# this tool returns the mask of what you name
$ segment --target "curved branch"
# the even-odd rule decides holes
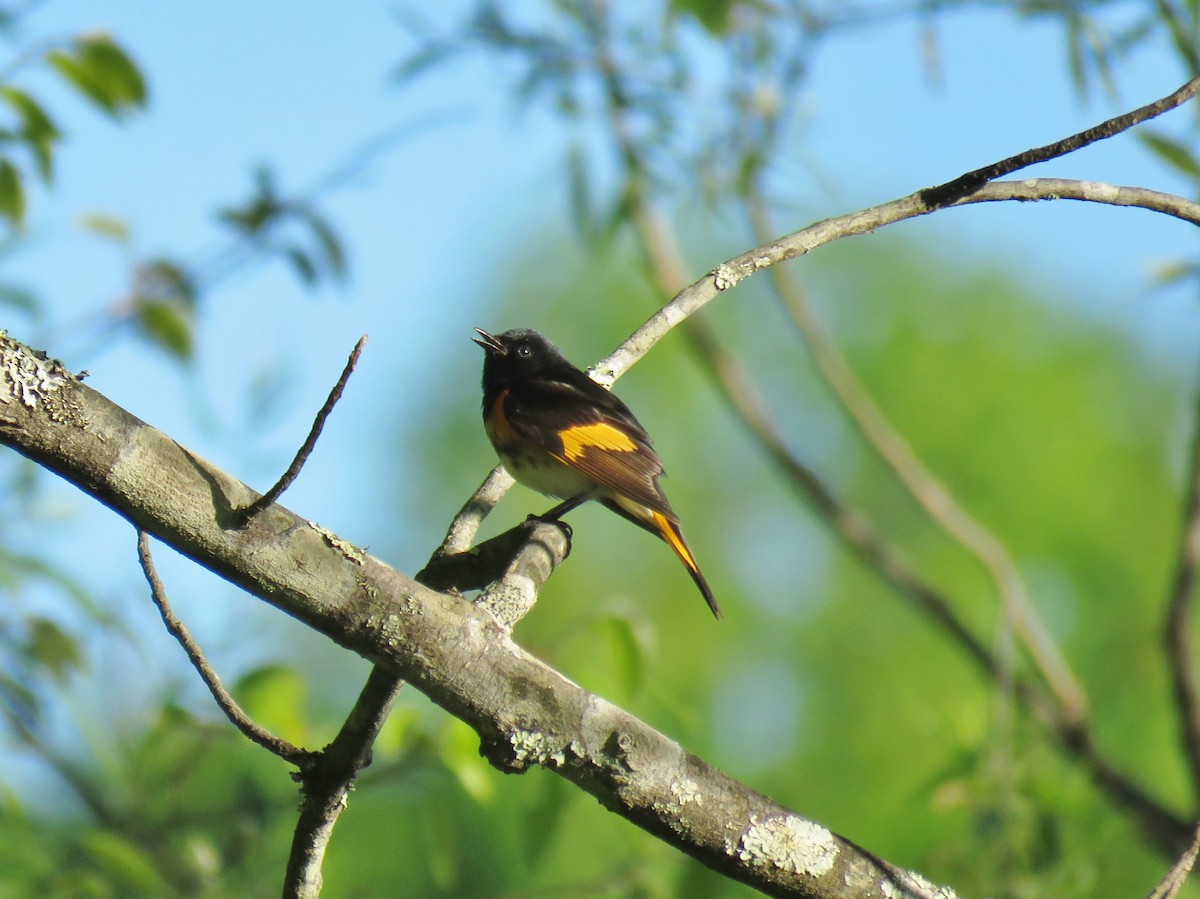
[[[152,599],[159,612],[168,631],[182,647],[216,702],[229,721],[251,741],[287,761],[302,766],[315,755],[271,733],[254,722],[228,691],[187,628],[174,613],[152,557],[148,533],[138,528],[138,557],[145,577],[150,587]]]
[[[871,233],[883,227],[934,212],[918,193],[854,212],[823,220],[733,257],[687,287],[645,321],[627,340],[588,371],[598,382],[608,385],[617,379],[678,324],[745,279],[780,262],[795,258],[840,239]],[[1038,178],[988,183],[949,205],[959,206],[985,202],[1055,200],[1068,199],[1116,206],[1137,207],[1164,214],[1200,226],[1200,204],[1169,194],[1143,188],[1069,179]]]

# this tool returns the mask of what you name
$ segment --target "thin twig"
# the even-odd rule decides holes
[[[340,376],[315,418],[310,432],[298,451],[292,462],[276,484],[252,503],[235,513],[234,518],[236,526],[242,526],[261,511],[274,503],[295,480],[313,449],[322,432],[326,420],[341,397],[349,378],[356,366],[360,355],[368,337],[364,334],[354,347]]]
[[[138,553],[141,566],[151,590],[152,598],[161,615],[167,629],[180,644],[226,717],[250,740],[291,763],[302,766],[312,759],[313,754],[275,735],[253,722],[228,691],[185,626],[173,613],[163,584],[154,566],[147,532],[138,529]]]
[[[463,553],[470,549],[484,520],[515,482],[503,467],[498,465],[492,470],[479,487],[454,517],[441,544],[430,559],[431,565],[438,559]],[[419,581],[425,573],[424,570],[416,576]]]
[[[1200,822],[1194,831],[1191,843],[1156,887],[1148,894],[1147,899],[1174,899],[1183,887],[1200,853]]]
[[[1073,152],[1093,143],[1116,135],[1185,103],[1200,91],[1200,75],[1169,95],[1130,112],[1109,119],[1097,125],[1066,138],[1041,147],[1030,149],[1000,161],[964,174],[948,182],[921,191],[920,195],[930,210],[951,204],[986,183],[1005,176],[1034,164],[1050,160]]]
[[[373,746],[405,682],[378,664],[373,668],[348,717],[334,739],[298,777],[302,781],[304,798],[293,836],[282,893],[285,899],[315,899],[321,892],[323,862],[332,833],[360,771],[371,763]]]
[[[1176,560],[1176,568],[1169,600],[1163,636],[1185,753],[1188,758],[1196,802],[1200,806],[1200,699],[1197,694],[1194,627],[1195,621],[1197,574],[1200,563],[1200,385],[1198,385],[1195,404],[1188,491]]]

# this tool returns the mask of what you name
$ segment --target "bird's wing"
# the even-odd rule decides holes
[[[675,517],[656,481],[664,469],[647,433],[630,411],[618,398],[581,373],[577,379],[544,379],[511,391],[506,399],[506,415],[515,431],[544,448],[560,461],[583,474],[614,493]]]

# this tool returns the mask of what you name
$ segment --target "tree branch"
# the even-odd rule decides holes
[[[1163,638],[1181,731],[1182,743],[1188,761],[1196,803],[1200,807],[1200,699],[1197,695],[1194,629],[1195,623],[1197,574],[1200,563],[1200,387],[1198,385],[1195,402],[1188,494],[1184,508],[1183,522],[1176,557],[1176,567],[1164,625]]]
[[[1174,899],[1178,894],[1184,885],[1195,864],[1197,858],[1200,853],[1200,822],[1194,831],[1191,843],[1182,853],[1175,863],[1156,887],[1148,894],[1147,899]]]
[[[298,774],[304,797],[294,833],[285,874],[283,892],[284,899],[315,899],[322,890],[322,867],[328,845],[341,812],[346,808],[348,797],[359,772],[371,762],[373,746],[404,684],[403,680],[384,667],[376,665],[372,670],[347,719],[332,742],[307,766]]]

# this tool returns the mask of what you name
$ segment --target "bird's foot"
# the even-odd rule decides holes
[[[526,523],[541,523],[552,524],[560,528],[564,533],[569,541],[573,540],[573,528],[566,522],[551,513],[541,514],[543,515],[533,514],[527,515]]]

